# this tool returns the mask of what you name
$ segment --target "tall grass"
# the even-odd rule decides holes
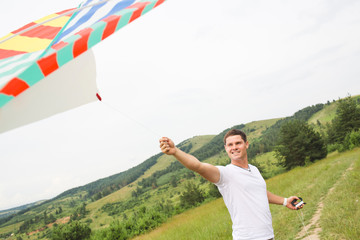
[[[360,154],[358,154],[357,159],[353,166],[353,169],[344,173],[344,177],[337,183],[334,189],[324,201],[324,207],[320,221],[320,225],[322,229],[321,236],[322,239],[340,239],[355,240],[360,239]]]
[[[155,239],[157,240],[180,239],[210,240],[225,239],[230,240],[232,231],[231,226],[231,221],[230,216],[221,198],[216,200],[203,205],[197,208],[191,209],[181,214],[176,216],[159,228],[148,234],[136,237],[135,240],[143,240],[141,239],[151,240]]]
[[[335,153],[325,159],[306,167],[300,167],[279,176],[267,180],[267,187],[269,191],[282,196],[289,196],[294,195],[301,196],[307,204],[302,211],[305,220],[305,224],[309,222],[316,210],[319,202],[324,199],[328,192],[340,178],[341,179],[344,172],[353,162],[358,161],[360,154],[360,148],[341,154]],[[231,239],[231,223],[229,215],[221,198],[217,200],[188,211],[171,219],[165,224],[151,233],[135,238],[136,239],[149,239],[153,240],[164,239],[197,239],[222,239],[226,240]],[[296,235],[302,229],[302,224],[297,215],[297,212],[277,205],[271,205],[271,211],[273,219],[273,224],[276,240],[282,240],[295,239]],[[360,200],[359,195],[359,185],[355,186],[348,186],[347,190],[353,192],[354,195],[350,194],[351,198],[350,200],[346,194],[335,192],[341,195],[348,200],[339,202],[330,208],[340,211],[345,207],[353,200],[353,207],[355,202],[354,197]],[[347,228],[351,235],[358,235],[358,230],[352,230],[354,226],[359,227],[359,207],[357,207],[356,214],[351,215],[351,207],[347,216],[350,226]],[[338,230],[324,225],[324,231],[327,231],[326,236],[333,236]],[[358,172],[353,170],[354,176],[346,181],[355,180],[359,183]],[[358,170],[360,164],[356,164],[356,169]],[[342,239],[340,238],[324,238],[327,239]],[[359,238],[348,238],[350,239],[360,239]]]

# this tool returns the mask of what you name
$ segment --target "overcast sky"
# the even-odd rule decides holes
[[[159,152],[158,142],[159,136],[169,136],[177,143],[197,135],[217,134],[228,127],[253,121],[289,116],[300,109],[311,105],[360,93],[360,0],[315,0],[293,1],[227,0],[223,1],[207,0],[168,0],[163,4],[138,19],[101,43],[94,48],[97,67],[97,81],[99,90],[106,104],[95,102],[20,128],[0,134],[0,210],[44,199],[52,198],[66,190],[127,170]],[[41,0],[2,1],[0,11],[0,36],[4,35],[30,22],[52,13],[77,6],[81,1],[69,0],[55,1]]]

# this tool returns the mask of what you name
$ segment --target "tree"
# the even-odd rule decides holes
[[[313,128],[305,122],[298,120],[293,120],[283,124],[281,128],[280,135],[280,139],[275,151],[278,159],[282,160],[284,167],[290,169],[296,166],[301,166],[305,165],[307,159],[312,162],[318,159],[326,157],[327,151],[324,142],[319,133],[315,132]]]
[[[341,143],[345,140],[346,135],[354,130],[360,129],[360,110],[357,106],[356,101],[349,96],[346,98],[339,100],[339,104],[337,109],[336,116],[333,120],[332,123],[328,129],[328,142],[333,144],[334,143]]]

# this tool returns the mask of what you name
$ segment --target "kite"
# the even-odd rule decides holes
[[[98,93],[96,83],[96,69],[95,60],[91,48],[124,26],[161,4],[166,0],[86,0],[76,8],[64,10],[30,23],[0,39],[0,133],[34,122],[87,103],[101,99]]]

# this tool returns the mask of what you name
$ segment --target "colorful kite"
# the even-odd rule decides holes
[[[0,133],[50,116],[90,102],[100,98],[97,93],[95,60],[90,48],[106,38],[121,28],[160,4],[166,0],[86,0],[77,8],[67,10],[53,14],[33,22],[15,31],[0,39]]]

